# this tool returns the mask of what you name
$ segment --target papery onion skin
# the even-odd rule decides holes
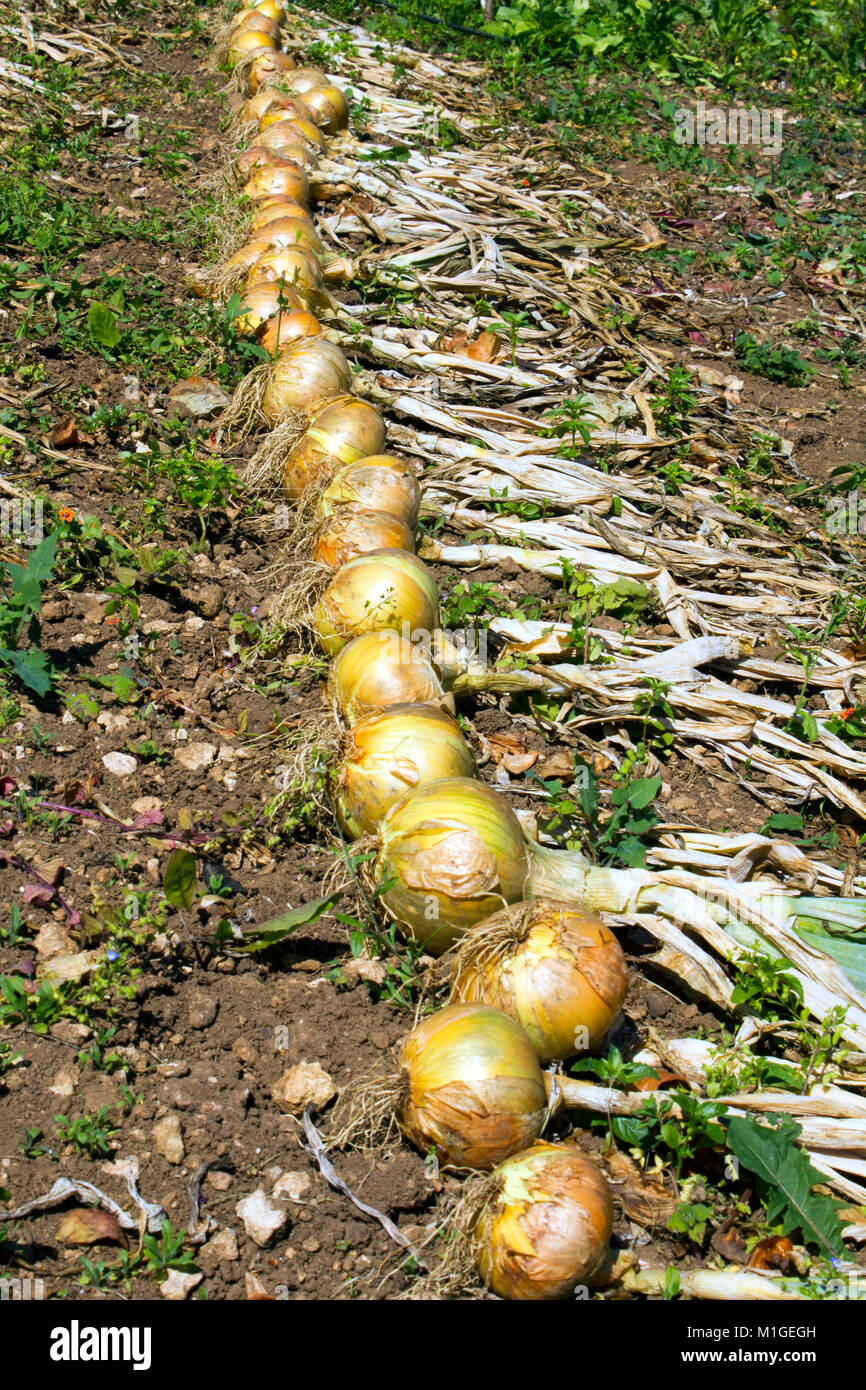
[[[322,326],[312,313],[305,310],[294,310],[278,314],[266,324],[260,334],[259,340],[263,348],[272,355],[280,351],[290,343],[304,337],[319,337],[324,331]]]
[[[287,284],[304,298],[309,299],[322,288],[321,271],[315,256],[300,245],[282,247],[267,246],[251,268],[249,274],[249,283],[274,279]]]
[[[293,59],[286,53],[278,51],[259,55],[253,62],[247,75],[247,83],[249,92],[252,96],[263,86],[267,86],[277,82],[281,82],[295,67]]]
[[[290,90],[302,95],[306,91],[314,89],[323,90],[331,85],[326,74],[320,69],[313,67],[300,67],[295,69],[285,85]]]
[[[316,231],[311,227],[295,219],[288,218],[271,220],[258,229],[257,240],[267,242],[270,247],[277,248],[297,246],[310,254],[317,262],[324,253],[325,249]]]
[[[509,907],[473,928],[462,940],[452,971],[452,1000],[485,1003],[504,1010],[522,1024],[542,1063],[565,1059],[597,1045],[609,1030],[623,1005],[628,986],[628,971],[625,957],[613,932],[599,918],[583,912],[568,903],[540,900]]]
[[[531,1144],[541,1131],[546,1113],[546,1096],[543,1077],[533,1050],[518,1024],[500,1011],[476,1005],[450,1005],[424,1020],[407,1038],[400,1055],[401,1102],[398,1117],[402,1129],[423,1153],[433,1148],[442,1163],[488,1171]]]
[[[299,498],[309,486],[333,475],[342,464],[352,462],[384,444],[386,429],[381,413],[373,406],[355,397],[346,396],[329,403],[321,410],[311,412],[311,420],[307,430],[286,457],[283,472],[283,490],[289,499]]]
[[[379,850],[374,869],[377,881],[396,880],[378,900],[403,931],[432,956],[448,950],[467,930],[508,903],[523,899],[530,868],[529,850],[518,821],[507,802],[494,789],[479,781],[465,778],[448,778],[408,793],[385,817],[379,829]]]
[[[313,626],[323,650],[331,656],[354,637],[368,631],[392,630],[429,631],[438,624],[438,595],[435,580],[425,565],[414,555],[398,549],[385,549],[356,557],[337,572],[314,611]]]
[[[278,47],[280,36],[280,27],[274,20],[260,11],[254,10],[248,10],[234,20],[231,27],[233,37],[240,33],[255,32],[266,33],[272,37]]]
[[[347,127],[348,121],[348,107],[343,91],[332,85],[324,88],[311,88],[304,95],[303,99],[309,107],[312,117],[319,126],[329,134],[334,134]]]
[[[332,514],[323,524],[318,534],[313,555],[314,561],[336,570],[355,556],[386,548],[415,551],[413,533],[400,518],[386,513],[352,508],[346,508]]]
[[[498,1167],[495,1174],[503,1186],[485,1207],[474,1231],[474,1243],[479,1272],[489,1288],[501,1298],[532,1301],[567,1298],[590,1279],[604,1259],[612,1232],[614,1211],[609,1185],[600,1170],[571,1144],[538,1142]]]
[[[473,777],[475,772],[474,757],[455,720],[436,705],[400,705],[358,721],[352,729],[335,779],[333,802],[339,824],[349,839],[358,839],[374,830],[387,812],[408,790],[450,776]]]
[[[272,198],[266,198],[259,201],[254,206],[250,221],[251,230],[253,234],[264,229],[272,221],[286,222],[291,221],[314,230],[313,220],[308,211],[292,199],[279,196]]]
[[[352,640],[336,655],[329,672],[327,692],[347,723],[352,726],[360,718],[400,704],[417,703],[447,703],[448,699],[426,647],[411,643],[396,631],[369,632]]]
[[[275,0],[259,0],[252,8],[254,11],[262,13],[266,15],[280,25],[284,24],[286,20],[286,10]],[[244,11],[241,13],[247,13],[250,11]]]
[[[310,110],[303,98],[299,95],[291,95],[287,93],[280,92],[276,89],[266,89],[266,95],[279,97],[278,101],[269,104],[258,119],[260,134],[274,124],[297,117],[310,118]],[[260,94],[255,98],[251,98],[248,106],[255,102]]]
[[[297,310],[305,309],[304,302],[299,294],[289,286],[282,285],[275,281],[263,281],[252,285],[244,292],[242,305],[238,314],[234,321],[237,333],[255,333],[261,330],[263,326],[276,316],[289,314]]]
[[[318,402],[346,391],[351,379],[351,369],[341,350],[322,336],[314,338],[297,340],[282,352],[274,366],[262,399],[262,410],[266,420],[272,427],[292,411],[307,412]]]
[[[240,29],[230,39],[228,51],[228,61],[230,65],[236,65],[254,50],[277,50],[277,40],[272,34],[252,29]]]
[[[409,526],[414,526],[419,514],[421,491],[413,469],[401,460],[389,455],[377,454],[365,456],[339,469],[323,492],[319,505],[320,512],[326,516],[340,507],[353,506],[382,511],[398,516]]]
[[[257,168],[243,187],[243,193],[252,201],[282,193],[302,205],[309,204],[310,186],[305,172],[300,166],[290,160]]]

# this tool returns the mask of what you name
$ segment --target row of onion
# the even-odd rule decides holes
[[[501,796],[477,778],[474,755],[454,712],[446,673],[430,652],[439,624],[439,595],[434,575],[415,553],[414,534],[421,497],[416,471],[407,461],[386,452],[386,425],[378,409],[352,394],[352,368],[318,317],[327,313],[329,256],[308,210],[329,136],[339,138],[349,119],[345,95],[318,69],[298,67],[280,45],[285,15],[276,0],[260,0],[232,20],[227,51],[247,97],[239,118],[258,132],[236,162],[252,210],[248,240],[231,258],[226,269],[244,285],[239,330],[255,335],[273,359],[261,406],[270,427],[300,416],[305,427],[280,463],[284,495],[318,518],[312,558],[332,573],[315,605],[312,623],[321,649],[333,659],[327,689],[345,733],[344,752],[331,784],[335,814],[348,840],[375,837],[376,851],[370,874],[389,885],[379,901],[404,932],[432,955],[452,950],[451,1003],[421,1022],[405,1042],[393,1088],[394,1113],[403,1132],[425,1153],[433,1149],[444,1163],[496,1174],[473,1231],[478,1268],[491,1289],[508,1298],[562,1297],[590,1276],[607,1249],[612,1221],[610,1193],[603,1175],[571,1145],[539,1141],[550,1110],[542,1065],[570,1057],[602,1040],[620,1010],[628,981],[624,957],[612,932],[582,909],[582,866],[559,864],[555,875]],[[538,893],[546,874],[563,890],[553,895]]]

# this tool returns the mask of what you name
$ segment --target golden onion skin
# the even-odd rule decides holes
[[[260,93],[246,104],[244,110],[259,100],[259,96],[270,97],[277,97],[278,101],[272,101],[265,108],[258,120],[260,133],[264,131],[272,125],[298,116],[310,120],[310,111],[305,101],[298,95],[293,96],[274,89],[265,89],[264,94]]]
[[[260,341],[263,348],[272,355],[278,353],[290,343],[304,337],[315,337],[323,334],[323,328],[315,316],[305,310],[294,310],[276,316],[267,323],[260,335]]]
[[[285,84],[288,89],[303,96],[304,92],[316,89],[323,90],[331,85],[326,74],[320,69],[313,67],[296,67]]]
[[[538,1142],[498,1167],[495,1176],[501,1179],[501,1188],[484,1209],[474,1231],[474,1244],[479,1273],[489,1288],[503,1299],[533,1301],[565,1298],[590,1279],[603,1260],[610,1241],[614,1217],[610,1187],[600,1170],[571,1144]]]
[[[242,306],[234,324],[238,332],[255,333],[276,316],[285,315],[305,308],[304,301],[292,288],[276,281],[263,281],[252,285],[244,292]]]
[[[269,33],[278,47],[280,38],[280,27],[272,18],[257,10],[248,10],[243,12],[232,21],[231,28],[233,37],[240,33],[255,32]]]
[[[228,51],[228,61],[231,66],[235,66],[251,53],[256,50],[277,50],[277,40],[272,34],[253,29],[245,29],[241,28],[234,33],[230,39]]]
[[[266,246],[249,271],[249,284],[272,279],[286,283],[306,299],[313,297],[322,287],[321,269],[314,254],[301,245],[294,245],[278,247],[272,245]]]
[[[475,773],[474,757],[455,720],[436,705],[400,705],[360,720],[352,728],[333,788],[333,801],[339,824],[350,840],[358,839],[376,829],[387,812],[408,790],[447,777],[473,777]]]
[[[375,864],[376,881],[395,879],[393,886],[378,899],[386,911],[427,953],[436,956],[451,948],[464,932],[506,904],[522,900],[529,875],[530,855],[519,822],[507,802],[492,788],[479,781],[466,778],[448,778],[408,793],[385,817],[379,829],[379,851]]]
[[[251,64],[247,77],[249,95],[255,95],[261,87],[284,81],[287,75],[296,68],[293,59],[286,53],[278,51],[259,54]]]
[[[313,119],[320,128],[333,135],[348,125],[348,105],[342,91],[333,85],[322,88],[311,88],[304,94],[303,99],[309,108]]]
[[[312,412],[309,428],[287,455],[283,471],[283,491],[290,500],[299,497],[311,485],[331,476],[342,465],[362,457],[372,449],[383,446],[385,438],[385,424],[380,412],[373,406],[355,397],[345,395]]]
[[[317,536],[313,557],[315,562],[337,569],[354,557],[377,550],[389,548],[415,552],[413,533],[400,518],[383,512],[344,508],[330,516],[323,524]]]
[[[452,1000],[485,1003],[501,1009],[521,1023],[542,1063],[565,1059],[597,1045],[607,1033],[621,1009],[628,987],[628,971],[625,957],[613,932],[598,918],[566,903],[542,900],[515,905],[496,914],[466,934],[452,968]]]
[[[313,625],[323,650],[331,656],[354,637],[369,631],[430,631],[438,625],[438,591],[431,571],[413,554],[397,549],[385,549],[364,554],[350,561],[337,572],[314,611]]]
[[[402,1129],[423,1153],[433,1147],[442,1163],[488,1171],[536,1140],[546,1116],[546,1096],[543,1077],[532,1047],[516,1023],[500,1011],[482,1006],[459,1004],[439,1010],[416,1027],[404,1043],[399,1062],[401,1093],[398,1119]]]
[[[446,700],[445,693],[426,646],[409,642],[397,632],[386,631],[367,633],[352,640],[335,657],[329,672],[328,694],[350,727],[366,715],[380,712],[395,705],[415,703],[441,703]]]
[[[272,199],[263,199],[255,205],[250,221],[251,231],[255,233],[263,230],[271,221],[290,222],[315,230],[313,221],[308,211],[291,199],[279,197]]]
[[[390,455],[376,454],[362,457],[339,469],[323,492],[319,505],[322,515],[328,515],[339,507],[350,506],[386,512],[399,517],[409,526],[414,526],[418,518],[421,496],[420,486],[412,468],[401,460]]]
[[[306,413],[319,401],[335,396],[345,391],[351,381],[351,369],[340,348],[321,336],[307,339],[300,339],[288,346],[276,361],[262,399],[262,412],[272,427],[292,411]]]
[[[292,161],[278,159],[274,162],[255,169],[243,188],[243,194],[253,201],[276,195],[284,195],[303,205],[309,204],[310,188],[306,173],[300,166]]]

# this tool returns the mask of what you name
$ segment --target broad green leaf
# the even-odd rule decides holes
[[[807,1154],[796,1142],[802,1128],[787,1116],[781,1116],[775,1125],[759,1123],[750,1117],[735,1116],[728,1124],[727,1145],[741,1165],[755,1175],[758,1194],[766,1207],[769,1221],[773,1224],[780,1222],[784,1234],[801,1233],[807,1243],[817,1244],[834,1255],[844,1255],[837,1204],[832,1198],[813,1193],[812,1188],[824,1179],[812,1167]]]
[[[233,934],[229,923],[221,922],[216,932],[216,939],[245,954],[250,954],[268,949],[292,934],[297,928],[315,921],[330,911],[343,895],[340,891],[329,896],[317,899],[292,909],[278,917],[262,924],[249,927],[243,933],[243,942]]]
[[[163,888],[166,899],[171,905],[181,910],[188,910],[194,901],[196,881],[196,864],[195,855],[188,850],[178,849],[170,855],[163,878]]]
[[[88,313],[88,326],[91,334],[103,347],[114,348],[119,343],[121,335],[115,313],[109,305],[98,301],[92,301],[89,306]]]
[[[51,688],[51,669],[45,654],[36,647],[23,651],[0,648],[0,660],[11,666],[23,684],[39,695],[45,695]]]

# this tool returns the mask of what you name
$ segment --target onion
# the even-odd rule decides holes
[[[488,1170],[533,1142],[541,1131],[547,1110],[543,1076],[530,1043],[516,1023],[500,1011],[472,1004],[457,1004],[439,1010],[416,1027],[404,1043],[399,1062],[401,1089],[398,1117],[401,1128],[423,1153],[434,1148],[442,1163]]]
[[[293,95],[272,87],[262,88],[245,102],[239,113],[239,121],[244,125],[253,122],[260,123],[261,128],[264,128],[266,119],[282,119],[287,112],[294,114],[296,107],[309,109],[300,95]],[[296,114],[304,114],[304,110],[300,109]]]
[[[298,116],[290,118],[286,123],[296,130],[306,142],[321,153],[325,152],[327,148],[327,142],[321,130],[309,117]]]
[[[249,93],[253,95],[261,88],[280,82],[295,68],[294,60],[286,53],[280,51],[271,53],[264,53],[257,56],[251,65],[247,77]]]
[[[398,549],[385,549],[360,556],[350,561],[337,572],[315,609],[314,624],[322,648],[329,654],[334,654],[350,639],[365,632],[402,629],[429,631],[436,626],[438,614],[438,596],[435,580],[425,564],[412,554]]]
[[[274,125],[287,120],[301,117],[309,120],[311,116],[310,110],[305,101],[300,95],[290,95],[274,89],[269,89],[281,98],[279,104],[272,104],[261,117],[259,121],[260,133]]]
[[[239,179],[248,179],[256,169],[279,164],[284,161],[284,156],[278,152],[267,149],[259,145],[253,145],[238,154],[235,160],[235,166],[236,174]]]
[[[245,10],[241,13],[259,12],[266,15],[280,25],[284,24],[286,20],[286,10],[275,0],[258,0],[252,10]]]
[[[328,681],[328,693],[349,725],[356,723],[359,718],[399,704],[420,703],[440,703],[447,698],[425,645],[413,644],[395,631],[368,632],[352,640],[333,658]]]
[[[331,85],[326,74],[320,69],[312,67],[301,67],[295,69],[285,85],[288,90],[302,95],[307,91],[318,89],[323,90]]]
[[[246,243],[225,262],[225,271],[248,272],[254,266],[258,259],[272,249],[272,244],[266,237],[260,237],[253,241]]]
[[[493,1176],[501,1182],[495,1195],[484,1205],[473,1235],[478,1271],[491,1290],[505,1299],[536,1300],[565,1298],[594,1274],[607,1252],[613,1224],[613,1206],[609,1185],[597,1166],[570,1144],[538,1142],[502,1163]]]
[[[273,279],[286,283],[305,299],[313,297],[322,287],[321,269],[314,255],[301,245],[278,247],[265,247],[249,273],[249,283]]]
[[[409,789],[449,777],[473,777],[475,770],[474,757],[455,720],[435,705],[400,705],[358,721],[352,729],[333,789],[334,806],[340,826],[350,839],[358,839],[374,830],[387,812]]]
[[[543,1063],[564,1059],[595,1046],[608,1032],[624,1001],[628,983],[626,960],[615,936],[599,919],[562,902],[541,901],[517,904],[498,913],[471,930],[461,941],[452,971],[452,1000],[485,1003],[502,1009],[520,1022]]]
[[[309,183],[303,168],[291,161],[282,161],[255,170],[243,189],[243,193],[253,201],[276,194],[286,195],[300,204],[307,204],[309,200]]]
[[[259,133],[255,140],[252,148],[266,150],[303,164],[305,168],[316,168],[318,149],[312,142],[305,138],[293,120],[286,119],[275,122]]]
[[[292,410],[306,412],[320,400],[344,392],[351,379],[351,369],[340,348],[323,337],[300,339],[289,345],[276,362],[265,390],[262,403],[263,412],[268,423],[274,425]]]
[[[261,32],[270,35],[278,46],[280,38],[280,26],[272,19],[260,11],[252,9],[244,11],[233,19],[231,26],[232,35],[249,32]]]
[[[239,29],[230,39],[228,51],[228,61],[231,66],[235,66],[254,50],[276,50],[278,46],[278,40],[271,34],[252,29]]]
[[[288,222],[292,221],[314,230],[313,221],[308,211],[289,197],[279,197],[263,199],[256,203],[251,218],[251,227],[254,232],[262,229],[272,221]]]
[[[334,134],[348,125],[348,105],[342,90],[332,85],[322,88],[310,88],[303,94],[303,99],[310,111],[313,121],[329,134]]]
[[[301,247],[317,260],[325,253],[325,248],[315,229],[304,222],[291,218],[276,218],[259,228],[256,240],[266,242],[272,247]]]
[[[336,401],[330,402],[320,411],[311,413],[311,422],[305,434],[289,452],[284,465],[283,486],[286,497],[298,498],[310,484],[330,475],[342,464],[349,463],[382,446],[385,440],[385,426],[380,412],[373,406],[352,396],[346,396]]]
[[[254,284],[244,292],[242,306],[234,322],[237,331],[243,333],[256,333],[265,323],[280,315],[287,315],[297,310],[304,309],[304,303],[299,294],[289,286],[275,281],[267,281]]]
[[[381,512],[350,508],[345,508],[336,512],[325,521],[318,534],[313,556],[315,562],[337,569],[355,556],[376,550],[389,548],[414,551],[414,537],[408,526],[398,517]]]
[[[338,508],[349,506],[385,512],[399,517],[410,527],[417,521],[421,495],[419,484],[411,467],[399,459],[388,455],[375,454],[365,456],[339,469],[323,493],[319,504],[322,514],[327,516]]]
[[[449,948],[464,932],[506,904],[522,900],[530,869],[530,854],[519,823],[505,800],[493,788],[473,779],[452,777],[411,791],[393,807],[379,827],[379,853],[372,870],[376,880],[396,880],[378,899],[390,916],[429,953],[437,956]]]
[[[301,309],[274,316],[267,324],[260,335],[261,346],[270,354],[275,355],[290,343],[300,338],[320,336],[323,331],[322,326],[312,313]]]

